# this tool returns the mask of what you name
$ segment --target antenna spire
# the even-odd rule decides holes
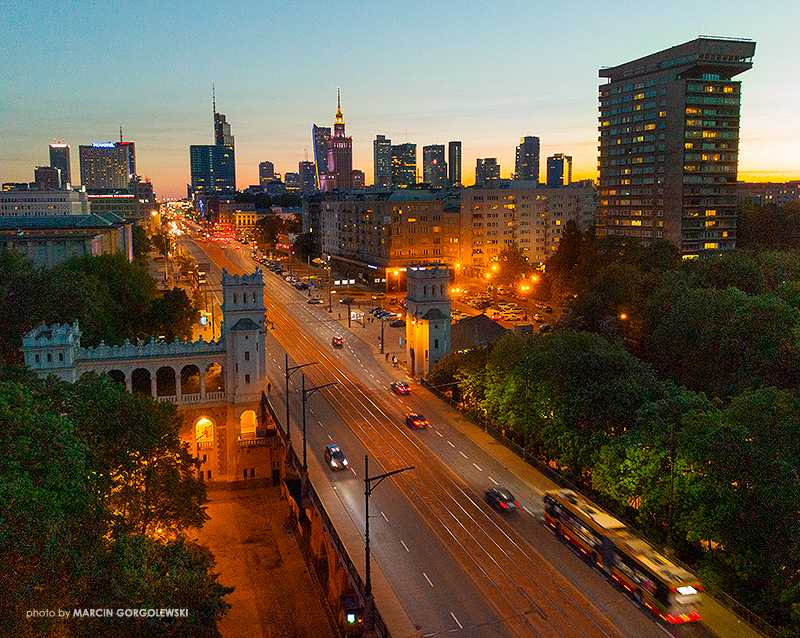
[[[340,87],[337,86],[337,106],[340,110],[341,107],[340,100]]]
[[[119,131],[120,139],[120,144],[123,140],[122,123],[121,121],[120,121]]]
[[[216,114],[215,93],[215,86],[213,80],[212,83],[212,103],[213,113]]]

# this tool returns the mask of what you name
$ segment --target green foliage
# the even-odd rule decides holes
[[[0,588],[0,610],[7,635],[124,636],[218,636],[216,625],[228,606],[222,598],[232,590],[218,584],[211,553],[187,541],[180,532],[204,523],[205,486],[196,477],[196,464],[178,438],[179,421],[173,408],[161,406],[151,398],[126,393],[106,378],[91,376],[71,386],[52,377],[46,383],[18,370],[0,370]],[[190,608],[190,618],[166,622],[161,620],[91,623],[24,619],[25,609],[99,607],[146,608]]]
[[[295,257],[305,261],[309,257],[313,257],[317,255],[317,251],[315,241],[312,233],[303,233],[297,237],[297,239],[292,247]]]
[[[506,244],[502,249],[498,256],[497,261],[498,269],[496,272],[494,280],[500,283],[513,283],[517,281],[533,270],[533,265],[529,263],[521,249],[515,244]]]
[[[151,249],[151,243],[144,228],[137,224],[133,226],[132,233],[132,246],[133,258],[136,260],[142,259],[148,254]]]
[[[761,206],[750,200],[746,200],[740,203],[737,224],[737,246],[743,248],[759,248],[796,249],[800,248],[800,202],[791,202],[782,206],[772,203]]]
[[[165,290],[160,297],[155,298],[152,302],[145,317],[145,326],[151,336],[163,335],[167,341],[172,341],[176,336],[181,340],[191,340],[193,327],[199,320],[200,312],[182,288],[175,287],[171,290]]]
[[[17,252],[0,247],[0,360],[10,363],[23,361],[19,350],[24,334],[35,326],[41,315],[41,289],[43,282],[42,273],[35,268],[33,262],[27,259]]]
[[[290,220],[285,220],[278,216],[273,214],[268,214],[256,222],[254,234],[260,249],[262,250],[274,247],[278,233],[299,233],[302,229],[302,224],[298,221],[294,219]]]

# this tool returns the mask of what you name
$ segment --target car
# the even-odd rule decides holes
[[[410,386],[404,381],[397,382],[393,382],[390,387],[394,393],[398,395],[402,395],[409,394],[411,390]]]
[[[548,324],[542,324],[539,328],[539,334],[543,334],[547,333],[551,331],[551,326]]]
[[[342,348],[344,344],[344,339],[340,336],[334,336],[332,339],[332,343],[333,347],[338,348]]]
[[[240,250],[240,246],[238,245],[236,245],[234,246],[235,250]]]
[[[323,299],[318,297],[313,297],[315,298],[309,298],[307,301],[308,304],[324,304],[324,300]]]
[[[429,425],[429,421],[421,414],[412,413],[407,415],[406,414],[405,422],[408,427],[412,429],[421,429]]]
[[[403,319],[399,318],[397,318],[390,322],[390,327],[397,328],[401,327],[405,327],[406,323]]]
[[[538,313],[533,315],[533,320],[538,323],[543,323],[544,319],[544,317]]]
[[[340,298],[340,303],[346,305],[350,305],[354,303],[355,302],[354,298],[350,297],[345,297],[341,299]]]
[[[376,318],[380,319],[384,319],[393,316],[393,313],[392,313],[388,311],[381,311],[377,313],[375,313]]]
[[[486,490],[485,497],[488,504],[496,509],[503,511],[512,511],[512,510],[520,507],[520,505],[508,489],[500,487],[494,487]]]
[[[374,307],[368,310],[369,313],[374,315],[383,310],[381,307]]]
[[[490,315],[491,319],[495,321],[499,321],[503,319],[503,314],[499,312],[495,312]]]
[[[544,311],[547,313],[553,313],[553,311],[552,307],[548,306],[545,306]]]
[[[325,449],[325,462],[335,471],[348,469],[348,462],[339,446],[335,444],[328,444]]]
[[[385,298],[385,293],[379,293],[372,295],[372,299],[376,300]]]

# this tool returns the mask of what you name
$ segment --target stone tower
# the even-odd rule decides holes
[[[412,377],[427,376],[433,368],[434,363],[450,351],[450,324],[449,269],[447,265],[437,265],[409,265],[407,269],[407,310],[406,333],[407,353],[409,364],[408,372]]]

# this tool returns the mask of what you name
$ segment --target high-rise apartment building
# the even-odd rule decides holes
[[[447,166],[445,158],[445,145],[430,145],[423,147],[423,181],[429,184],[431,188],[437,189],[447,186]]]
[[[538,183],[540,167],[540,141],[539,137],[531,136],[522,137],[520,145],[516,147],[515,168],[515,180],[533,181]]]
[[[345,125],[341,108],[340,94],[337,94],[337,111],[335,116],[334,131],[332,136],[328,137],[326,141],[327,149],[327,172],[321,176],[320,188],[324,191],[339,190],[348,190],[352,188],[352,137],[345,136]]]
[[[50,166],[60,170],[61,182],[59,187],[65,188],[72,183],[71,176],[70,145],[63,143],[54,143],[49,146],[50,160]]]
[[[547,158],[547,188],[556,188],[569,185],[572,181],[572,157],[559,153]]]
[[[88,191],[97,190],[113,190],[126,189],[132,177],[136,174],[135,157],[135,146],[133,142],[102,142],[94,143],[90,146],[79,146],[79,154],[81,178],[81,183]]]
[[[462,145],[461,141],[450,141],[448,147],[448,180],[449,186],[461,186],[462,149]]]
[[[392,178],[391,183],[392,188],[408,188],[414,186],[417,181],[416,144],[410,143],[403,143],[405,144],[391,146],[391,156],[392,160],[391,169]]]
[[[387,188],[391,187],[392,175],[392,161],[391,140],[382,135],[377,135],[373,143],[374,173],[374,185]]]
[[[735,249],[736,230],[738,149],[741,83],[732,78],[752,67],[755,41],[703,37],[615,67],[602,68],[598,74],[609,81],[600,86],[599,202],[597,216],[597,235],[632,235],[648,242],[655,238],[665,238],[677,246],[686,259]]]

